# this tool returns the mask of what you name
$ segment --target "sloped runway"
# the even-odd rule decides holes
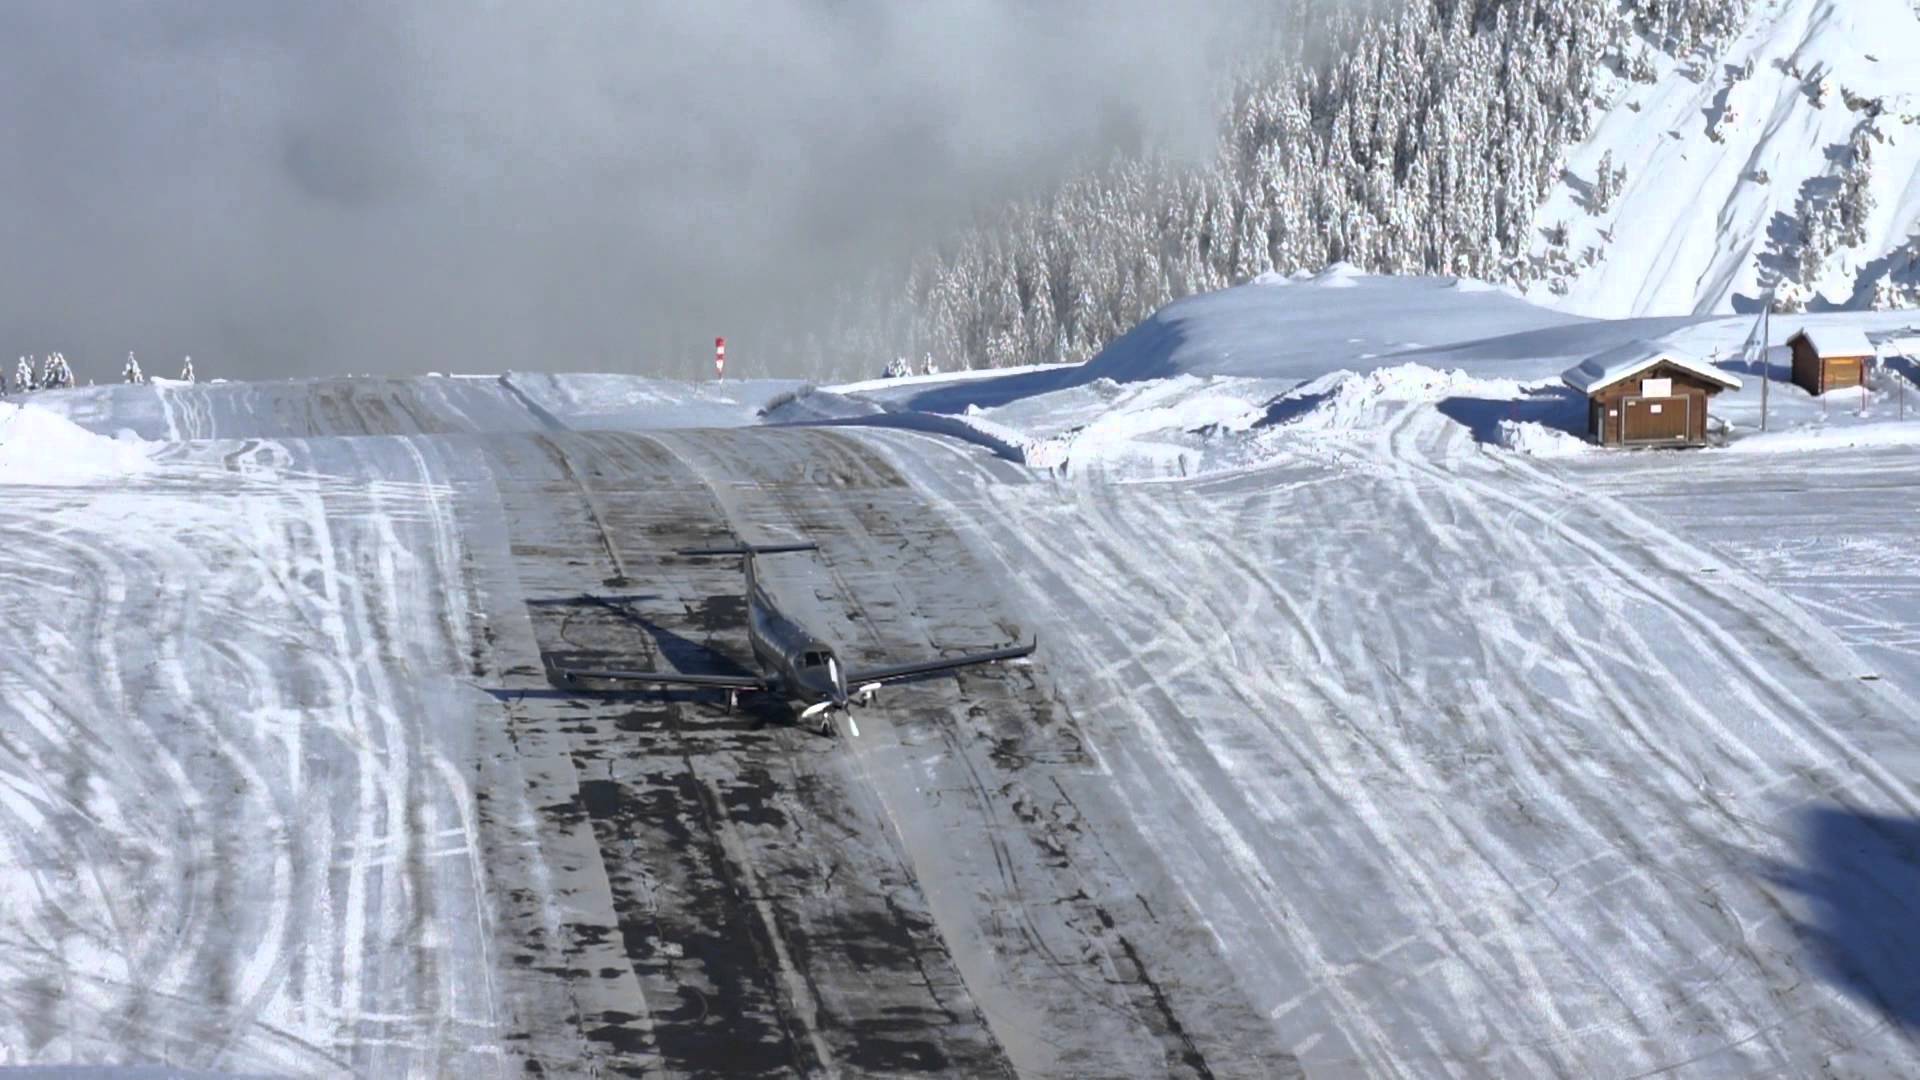
[[[540,689],[508,698],[513,728],[570,745],[580,793],[548,808],[557,818],[586,817],[598,838],[627,960],[638,978],[646,1012],[614,1019],[624,1054],[677,1071],[894,1073],[920,1070],[1039,1075],[1275,1075],[1290,1062],[1233,987],[1225,966],[1090,773],[1075,725],[1041,664],[975,671],[893,689],[858,717],[860,736],[836,741],[793,726],[783,706],[759,702],[728,716],[715,695],[679,694],[590,703]],[[749,664],[737,564],[674,558],[674,549],[713,543],[731,528],[762,541],[805,535],[821,554],[765,558],[761,573],[789,609],[837,638],[859,662],[1001,643],[1021,634],[1017,610],[878,454],[847,434],[799,430],[559,435],[489,442],[487,462],[498,481],[535,636],[547,660],[730,672]]]
[[[1485,452],[1435,408],[1393,402],[1356,429],[1287,442],[1258,470],[1172,484],[1059,481],[943,437],[869,427],[569,431],[552,411],[476,421],[500,394],[440,413],[414,388],[356,386],[350,435],[288,437],[325,416],[278,402],[305,389],[170,391],[166,417],[200,416],[218,437],[170,444],[155,471],[107,485],[18,485],[0,509],[0,1064],[145,1063],[267,1074],[1272,1076],[1905,1074],[1919,1061],[1915,823],[1920,817],[1904,501],[1867,480],[1750,462],[1616,459],[1563,468]],[[588,698],[548,680],[554,661],[731,672],[749,663],[737,566],[672,554],[737,532],[750,541],[811,539],[821,551],[764,559],[769,588],[859,663],[977,648],[1038,634],[1034,659],[886,689],[853,738],[822,739],[775,706],[690,693]],[[1768,515],[1762,503],[1840,481],[1851,576],[1825,575],[1820,514]],[[430,415],[380,433],[389,391]]]

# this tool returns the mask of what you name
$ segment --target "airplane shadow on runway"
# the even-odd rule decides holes
[[[663,669],[689,673],[739,676],[759,674],[716,650],[678,633],[640,614],[632,605],[657,598],[651,595],[603,596],[584,594],[575,596],[525,601],[530,608],[601,609],[646,632],[655,643],[655,656],[625,656],[596,652],[563,652],[543,649],[543,663],[557,689],[550,691],[501,691],[507,697],[569,698],[582,696],[579,691],[557,680],[556,668],[639,670]],[[715,691],[694,688],[648,687],[629,691],[597,690],[591,696],[649,699],[659,701],[706,702],[725,699]]]
[[[1889,1022],[1907,1029],[1920,1028],[1920,894],[1920,819],[1872,814],[1830,805],[1804,811],[1800,823],[1803,865],[1791,866],[1769,860],[1764,872],[1768,880],[1801,896],[1810,909],[1807,921],[1794,920],[1794,928],[1813,953],[1815,970],[1843,991],[1878,1010]]]

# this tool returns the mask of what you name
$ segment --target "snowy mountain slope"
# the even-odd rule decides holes
[[[1530,295],[1582,314],[1607,317],[1748,311],[1783,272],[1836,305],[1865,306],[1878,279],[1892,267],[1882,258],[1903,248],[1920,225],[1920,82],[1912,73],[1912,57],[1920,54],[1920,20],[1907,0],[1755,0],[1744,28],[1702,70],[1692,71],[1656,52],[1657,81],[1649,85],[1609,76],[1611,101],[1588,140],[1568,157],[1566,181],[1543,202],[1534,220],[1542,237],[1563,222],[1569,234],[1559,253],[1579,267],[1560,298],[1548,280],[1530,286]],[[1861,243],[1838,249],[1809,281],[1798,270],[1803,198],[1817,203],[1835,198],[1851,142],[1864,131],[1872,149],[1868,188],[1876,204],[1862,225]],[[1603,158],[1625,170],[1625,185],[1612,205],[1596,214],[1591,199]],[[1556,248],[1543,237],[1534,252],[1544,256]],[[1598,264],[1582,266],[1588,249],[1598,251]]]

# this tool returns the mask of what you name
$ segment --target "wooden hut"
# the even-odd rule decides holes
[[[1792,354],[1792,381],[1816,396],[1834,390],[1862,386],[1876,349],[1859,329],[1843,327],[1802,329],[1788,341]]]
[[[1589,403],[1588,435],[1601,445],[1637,447],[1704,445],[1706,437],[1709,398],[1723,390],[1740,388],[1740,379],[1689,355],[1644,341],[1636,341],[1595,355],[1563,373],[1564,383],[1587,396]]]

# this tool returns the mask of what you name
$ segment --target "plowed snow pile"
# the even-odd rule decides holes
[[[140,441],[116,439],[90,432],[57,414],[35,406],[0,402],[0,483],[69,483],[140,472],[152,467]]]
[[[1477,377],[1458,369],[1439,370],[1412,362],[1359,374],[1349,371],[1338,371],[1301,385],[1277,402],[1275,408],[1285,413],[1289,402],[1305,408],[1287,423],[1296,430],[1341,430],[1375,426],[1382,404],[1435,403],[1450,399],[1505,400],[1521,399],[1531,385],[1514,379]]]

